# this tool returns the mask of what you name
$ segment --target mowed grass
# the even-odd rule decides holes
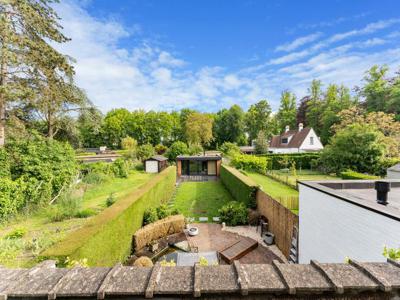
[[[6,223],[0,225],[0,265],[12,267],[29,267],[37,263],[36,257],[45,249],[64,238],[67,234],[79,228],[86,222],[88,218],[75,218],[66,220],[59,222],[51,222],[46,212],[46,208],[43,208],[29,214],[21,214],[14,219]],[[96,211],[97,213],[106,208],[106,199],[113,192],[116,201],[146,183],[154,175],[142,172],[132,171],[128,178],[114,178],[105,183],[97,185],[92,185],[84,186],[76,190],[76,194],[79,195],[83,193],[81,205],[82,209],[90,208]],[[26,229],[26,234],[21,239],[4,239],[6,235],[16,229]]]
[[[290,184],[295,185],[297,180],[334,180],[341,179],[333,175],[324,174],[317,171],[309,170],[297,170],[296,172],[296,176],[293,175],[290,171],[288,172],[277,170],[273,170],[272,173],[273,176],[277,176],[281,180],[285,181],[287,180]]]
[[[255,172],[246,172],[248,176],[252,178],[256,183],[260,185],[265,192],[274,198],[283,197],[298,197],[299,194],[298,191],[284,184],[272,179],[272,178],[266,176]]]
[[[230,194],[225,188],[220,181],[211,181],[207,182],[184,182],[179,186],[174,202],[174,207],[186,217],[195,217],[197,222],[199,217],[209,217],[209,221],[212,221],[212,217],[216,217],[219,216],[218,209],[227,203],[234,200]]]

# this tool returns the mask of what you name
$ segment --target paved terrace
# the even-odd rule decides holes
[[[315,261],[307,265],[282,264],[275,261],[272,265],[263,264],[253,265],[248,265],[235,261],[233,265],[181,267],[162,267],[158,264],[151,268],[139,267],[125,267],[119,264],[110,269],[105,267],[64,269],[55,267],[54,261],[46,261],[30,269],[12,269],[0,268],[0,299],[14,298],[23,299],[46,298],[53,300],[57,298],[70,299],[95,298],[99,299],[134,298],[152,298],[187,299],[200,297],[210,299],[324,299],[399,299],[400,293],[400,263],[389,260],[385,263],[362,263],[352,262],[348,264],[321,264]]]

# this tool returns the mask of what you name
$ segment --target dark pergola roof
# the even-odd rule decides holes
[[[199,155],[195,156],[179,155],[178,157],[177,155],[177,160],[180,161],[186,160],[187,161],[216,161],[221,160],[221,156],[216,155],[210,156],[212,155]]]
[[[146,161],[150,160],[154,160],[162,162],[162,161],[166,161],[167,159],[167,158],[161,155],[155,155],[148,159],[146,159]]]

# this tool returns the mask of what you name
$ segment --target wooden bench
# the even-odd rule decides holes
[[[253,250],[258,247],[258,242],[251,239],[239,239],[241,240],[235,242],[222,250],[218,252],[221,258],[223,258],[226,262],[230,264],[235,260],[237,260],[244,256]]]

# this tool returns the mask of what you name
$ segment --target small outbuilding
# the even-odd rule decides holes
[[[197,155],[193,156],[181,155],[177,157],[177,176],[179,177],[183,175],[190,176],[194,175],[211,176],[219,176],[222,159],[220,155]]]
[[[158,173],[165,169],[167,166],[167,158],[161,155],[155,155],[145,160],[144,163],[145,172],[150,173]]]

